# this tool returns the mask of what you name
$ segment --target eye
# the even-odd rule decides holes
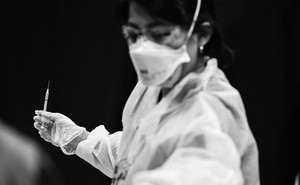
[[[171,35],[171,32],[169,31],[165,31],[167,32],[151,32],[149,33],[149,37],[155,41],[161,41],[167,37]]]
[[[136,42],[139,36],[140,37],[142,35],[138,30],[133,28],[127,27],[123,27],[123,35],[128,44],[131,44]]]
[[[160,32],[156,33],[155,32],[153,33],[152,34],[153,39],[154,38],[161,39],[161,38],[169,36],[171,33],[172,32],[166,32],[158,33]]]

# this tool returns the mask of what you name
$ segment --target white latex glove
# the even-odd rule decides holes
[[[66,151],[66,148],[63,148],[69,143],[78,136],[82,134],[82,133],[87,130],[83,127],[78,126],[70,119],[64,115],[59,113],[54,113],[43,111],[35,111],[36,115],[33,119],[35,120],[34,127],[39,130],[39,133],[42,138],[47,141],[58,147],[60,147],[65,154],[72,154],[76,151]],[[68,150],[72,150],[72,149],[68,149]]]

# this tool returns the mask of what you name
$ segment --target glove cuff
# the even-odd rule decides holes
[[[67,139],[65,138],[63,142],[64,143],[60,143],[60,147],[63,153],[67,155],[71,155],[75,154],[76,148],[73,148],[68,145],[72,140],[79,136],[85,131],[87,130],[83,127],[76,126],[73,130],[72,128],[73,131],[71,135],[68,135]]]

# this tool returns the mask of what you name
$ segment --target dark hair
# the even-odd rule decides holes
[[[197,0],[121,0],[117,8],[117,13],[120,20],[122,24],[126,24],[128,20],[129,14],[129,6],[130,2],[134,2],[138,4],[144,8],[148,13],[154,17],[157,17],[168,22],[172,24],[178,25],[185,29],[189,28],[192,22],[195,11]],[[219,67],[222,69],[226,68],[233,61],[233,57],[232,50],[224,43],[222,33],[216,22],[216,18],[214,8],[214,0],[202,0],[200,12],[194,31],[195,32],[203,33],[204,30],[202,30],[200,25],[204,22],[209,22],[213,29],[213,34],[204,49],[203,54],[212,57],[217,58],[219,62]]]

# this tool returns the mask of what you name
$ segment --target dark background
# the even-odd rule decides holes
[[[70,117],[75,122],[90,130],[103,123],[109,132],[121,130],[121,117],[122,109],[136,81],[136,76],[130,61],[125,43],[122,38],[120,26],[114,15],[114,8],[117,0],[101,1],[103,0],[92,1],[29,0],[25,1],[9,0],[1,3],[1,36],[0,93],[0,117],[15,128],[37,141],[49,154],[53,159],[57,167],[57,172],[67,185],[76,184],[109,184],[110,180],[98,170],[76,156],[65,156],[59,149],[42,140],[33,126],[34,109],[42,109],[44,96],[48,80],[51,80],[48,110],[62,113]],[[299,86],[300,22],[300,11],[299,0],[216,0],[217,15],[227,42],[236,52],[236,59],[234,64],[225,72],[234,87],[240,91],[245,104],[250,125],[257,140],[260,154],[261,185],[292,185],[296,173],[299,169]]]

